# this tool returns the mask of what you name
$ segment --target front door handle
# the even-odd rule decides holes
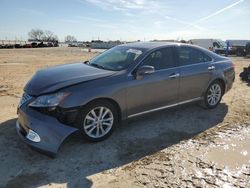
[[[213,66],[209,66],[208,69],[210,71],[214,70],[216,68]]]
[[[180,76],[180,74],[178,73],[176,74],[172,74],[168,77],[171,78],[176,78]]]

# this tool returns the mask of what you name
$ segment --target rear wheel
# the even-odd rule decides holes
[[[220,103],[223,93],[223,88],[222,84],[218,81],[216,81],[211,84],[210,85],[208,88],[204,97],[204,103],[207,108],[212,109],[216,107],[218,107],[216,106]]]
[[[240,57],[243,56],[244,52],[241,50],[237,50],[236,55]]]
[[[89,141],[96,142],[101,141],[105,139],[111,135],[115,127],[118,123],[118,116],[117,111],[114,105],[111,103],[107,101],[97,101],[87,105],[80,113],[76,123],[85,139]]]

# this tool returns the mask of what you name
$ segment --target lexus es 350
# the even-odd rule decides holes
[[[234,66],[231,60],[199,47],[185,44],[173,43],[147,42],[149,43],[131,43],[117,46],[97,56],[89,61],[62,65],[40,70],[35,74],[25,87],[23,96],[18,107],[17,131],[22,139],[32,147],[50,154],[56,154],[63,140],[75,131],[80,131],[85,139],[92,142],[101,141],[110,136],[119,123],[123,120],[159,110],[195,101],[200,101],[209,109],[215,108],[220,102],[222,97],[232,86],[235,76]]]

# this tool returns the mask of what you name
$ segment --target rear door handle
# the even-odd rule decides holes
[[[214,70],[216,68],[213,66],[209,66],[208,69],[210,71]]]
[[[171,78],[176,78],[180,76],[180,74],[179,73],[175,74],[176,73],[172,74],[168,77]]]

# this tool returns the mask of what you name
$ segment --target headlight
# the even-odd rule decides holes
[[[34,100],[34,101],[29,104],[29,106],[34,107],[55,107],[61,103],[69,94],[69,93],[60,92],[58,93],[47,95],[40,96]]]

